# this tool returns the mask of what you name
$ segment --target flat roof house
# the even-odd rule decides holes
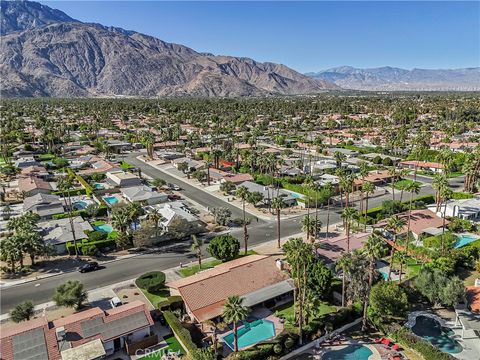
[[[31,166],[36,166],[41,164],[35,160],[33,156],[29,156],[27,157],[21,157],[14,161],[15,168],[16,167],[22,169]]]
[[[154,323],[146,305],[140,301],[133,301],[115,308],[104,311],[97,307],[90,309],[50,322],[44,317],[24,322],[8,327],[3,327],[0,338],[1,360],[8,360],[50,360],[71,359],[84,360],[98,359],[112,354],[119,349],[134,347],[136,343],[150,339],[156,344],[158,337],[151,334],[151,328]]]
[[[106,173],[107,182],[111,183],[112,185],[122,187],[131,187],[141,185],[143,181],[139,177],[131,173],[120,170],[118,171],[111,171]]]
[[[251,181],[245,181],[240,184],[240,186],[244,186],[251,192],[258,192],[262,194],[263,198],[262,202],[268,206],[272,200],[274,198],[278,196],[282,199],[285,206],[293,206],[297,204],[296,198],[286,191],[281,189],[276,189],[271,187],[263,186]]]
[[[186,310],[190,317],[200,323],[221,316],[224,303],[229,296],[238,295],[244,299],[244,305],[251,307],[269,302],[281,301],[285,297],[290,296],[294,288],[293,283],[286,272],[280,269],[279,262],[272,257],[261,255],[251,255],[217,265],[213,268],[183,279],[176,280],[167,284],[173,293],[181,296],[185,303]]]
[[[126,199],[131,202],[135,202],[135,201],[151,205],[168,201],[168,195],[162,192],[158,192],[154,190],[150,187],[145,185],[139,185],[141,186],[136,186],[121,188],[121,192]]]
[[[470,199],[452,200],[441,205],[440,210],[437,214],[439,216],[443,216],[444,211],[447,217],[457,217],[466,220],[476,221],[480,221],[480,198],[474,198]],[[429,206],[428,209],[435,213],[436,209],[436,206]]]
[[[40,216],[41,219],[49,219],[56,214],[60,214],[64,212],[64,207],[58,196],[48,194],[38,193],[38,194],[28,197],[24,199],[23,208],[23,212],[32,212]]]
[[[158,205],[155,207],[161,216],[159,223],[166,233],[173,234],[180,234],[185,235],[196,234],[205,230],[203,224],[197,216],[193,214],[183,202],[179,201],[175,201],[167,203],[162,206]]]

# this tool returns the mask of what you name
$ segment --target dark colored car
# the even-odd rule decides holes
[[[168,199],[171,201],[181,200],[181,196],[174,194],[170,194],[169,196],[168,194]]]
[[[79,272],[82,273],[94,271],[100,269],[99,264],[96,262],[89,262],[83,265],[79,268]]]

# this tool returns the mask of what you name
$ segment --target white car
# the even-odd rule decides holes
[[[121,300],[117,297],[113,297],[110,301],[110,304],[112,308],[114,308],[122,305],[123,304]]]

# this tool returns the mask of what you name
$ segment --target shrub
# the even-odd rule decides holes
[[[397,342],[398,342],[404,346],[412,349],[416,351],[422,355],[425,360],[451,360],[456,359],[452,355],[442,352],[427,341],[413,334],[406,329],[403,328],[391,334],[391,337]]]
[[[183,327],[180,321],[174,313],[170,311],[163,311],[163,315],[166,321],[172,330],[174,332],[175,336],[179,338],[182,344],[188,352],[193,352],[198,349],[192,339],[191,335],[189,331]]]
[[[98,250],[108,247],[113,246],[114,248],[115,244],[115,240],[111,239],[104,239],[106,240],[92,241],[77,241],[77,249],[83,252],[81,253],[86,255],[83,250],[83,248],[90,248],[91,246],[95,246]],[[70,249],[73,253],[74,251],[74,243],[69,241],[66,245],[67,250],[70,254]],[[87,252],[92,250],[84,250],[87,251]]]
[[[80,175],[76,175],[76,178],[79,182],[85,189],[86,193],[87,196],[91,196],[93,192],[93,189],[87,181]]]
[[[140,288],[152,293],[158,291],[164,287],[165,281],[165,274],[160,271],[152,271],[154,272],[149,272],[142,275],[135,280],[135,284]]]
[[[88,239],[91,241],[98,241],[107,239],[108,235],[108,232],[96,230],[91,232],[88,235]]]
[[[34,316],[34,306],[32,302],[30,301],[24,301],[18,305],[10,312],[10,316],[12,320],[16,323],[23,321],[27,321]]]

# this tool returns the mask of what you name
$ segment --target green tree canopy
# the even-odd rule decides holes
[[[229,234],[220,235],[213,238],[208,245],[207,250],[211,255],[217,259],[224,261],[228,261],[233,259],[238,256],[240,249],[240,242],[236,238]]]
[[[80,308],[82,304],[87,298],[87,294],[84,290],[83,285],[77,280],[68,280],[66,283],[61,285],[56,288],[53,299],[59,307],[60,306]]]
[[[10,313],[11,320],[17,323],[23,321],[28,321],[34,314],[34,306],[32,302],[30,301],[24,301],[16,306]]]

